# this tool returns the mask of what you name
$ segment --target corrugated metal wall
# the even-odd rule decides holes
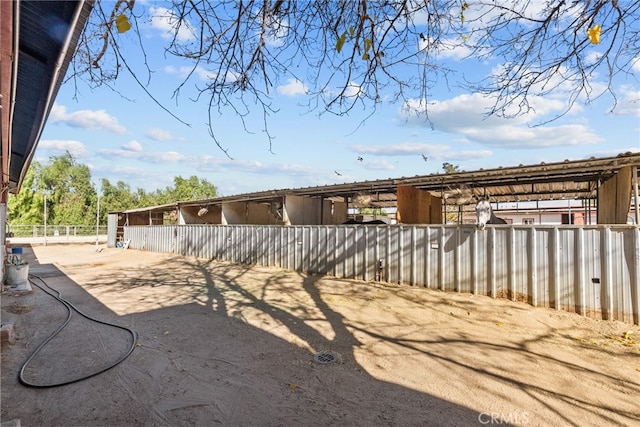
[[[618,320],[630,323],[640,323],[640,226],[489,226],[483,231],[471,226],[290,226],[249,226],[181,225],[177,226],[125,226],[125,239],[131,239],[130,249],[170,253],[249,264],[272,266],[303,272],[323,274],[369,281],[375,280],[422,286],[449,291],[473,293],[527,302],[532,305],[574,312],[593,318]]]

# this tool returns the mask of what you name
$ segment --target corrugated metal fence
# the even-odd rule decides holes
[[[131,239],[130,248],[158,252],[162,252],[249,264],[272,266],[308,273],[327,274],[337,277],[417,285],[449,291],[473,293],[528,302],[532,305],[574,312],[597,319],[617,320],[640,324],[640,226],[489,226],[483,231],[471,226],[436,225],[432,226],[250,226],[182,225],[178,226],[125,226],[125,239]]]

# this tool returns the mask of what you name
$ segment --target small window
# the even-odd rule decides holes
[[[523,218],[522,220],[522,224],[529,225],[531,225],[535,223],[535,222],[534,218]]]

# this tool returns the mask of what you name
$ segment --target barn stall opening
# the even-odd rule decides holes
[[[466,292],[528,302],[532,305],[574,312],[594,318],[639,323],[640,241],[638,222],[638,172],[640,153],[626,153],[615,157],[413,177],[293,189],[273,190],[202,200],[183,201],[161,206],[111,213],[109,246],[115,246],[118,240],[127,242],[129,249],[165,252],[242,263],[272,266],[313,274],[329,274],[337,277],[415,285],[455,292]],[[463,221],[465,210],[473,211],[476,201],[485,197],[497,205],[516,201],[581,200],[583,225],[573,225],[568,214],[569,224],[525,224],[489,225],[483,230]],[[360,209],[390,209],[394,209],[393,225],[344,224]]]

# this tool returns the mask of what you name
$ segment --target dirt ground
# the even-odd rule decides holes
[[[135,330],[139,337],[132,354],[118,366],[94,377],[64,386],[48,388],[25,387],[17,380],[22,364],[66,319],[66,307],[35,285],[31,294],[2,293],[2,323],[13,322],[17,341],[2,347],[1,378],[1,421],[20,420],[22,426],[212,426],[378,425],[455,426],[488,425],[569,426],[640,425],[640,327],[619,322],[589,320],[579,315],[532,307],[522,303],[413,287],[305,275],[275,268],[236,265],[186,257],[83,245],[57,245],[24,249],[31,271],[86,315]],[[24,367],[24,380],[37,386],[70,381],[108,367],[132,346],[132,338],[125,330],[94,322],[74,313],[69,324]],[[325,350],[329,363],[319,363],[313,355]]]

